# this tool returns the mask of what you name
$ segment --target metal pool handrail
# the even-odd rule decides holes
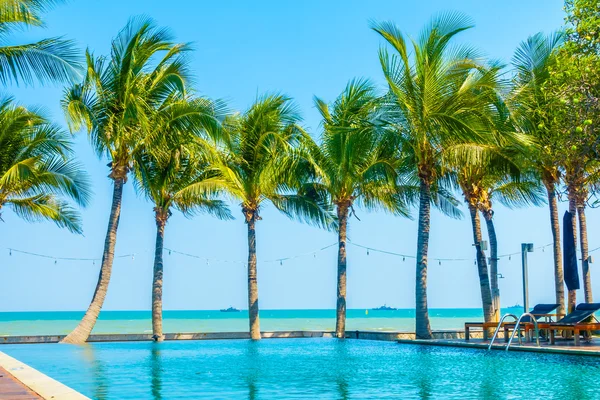
[[[491,350],[493,343],[494,342],[505,319],[505,318],[510,317],[514,318],[515,321],[519,321],[519,318],[514,314],[509,313],[504,315],[503,315],[499,322],[497,327],[488,347],[488,350]]]
[[[536,319],[533,314],[532,314],[528,312],[521,315],[518,320],[508,343],[505,350],[508,351],[513,339],[515,335],[519,330],[519,326],[521,321],[524,316],[529,316],[533,322],[535,330],[536,336],[536,341],[537,347],[540,347],[539,337],[539,333],[538,324]],[[520,335],[519,337],[519,342],[520,340]]]

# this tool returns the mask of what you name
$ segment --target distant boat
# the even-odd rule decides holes
[[[397,310],[397,308],[391,307],[388,306],[384,304],[385,305],[376,308],[372,308],[372,310],[377,311],[390,311]]]
[[[240,310],[233,307],[230,307],[226,309],[222,309],[219,311],[224,312],[240,312]]]
[[[523,308],[523,306],[519,304],[516,304],[514,305],[508,308]]]

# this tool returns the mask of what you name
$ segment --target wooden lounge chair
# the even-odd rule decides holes
[[[498,322],[465,322],[465,340],[470,340],[470,328],[474,327],[483,329],[483,339],[484,341],[488,339],[488,330],[498,327]],[[538,320],[543,317],[550,318],[556,314],[550,314],[560,305],[556,304],[537,304],[530,312]],[[508,331],[512,326],[514,329],[515,322],[511,321],[509,322],[503,322],[502,326],[504,329],[504,335],[505,341],[508,341]],[[526,332],[530,329],[534,329],[532,324],[529,324],[531,317],[525,316],[522,320],[523,326]],[[531,325],[531,328],[528,326]]]
[[[540,329],[545,329],[549,330],[550,336],[550,344],[555,344],[555,333],[557,330],[568,331],[573,331],[574,335],[574,343],[577,347],[580,343],[580,333],[584,331],[590,332],[593,331],[600,330],[600,324],[597,320],[594,322],[582,322],[587,319],[594,316],[594,313],[600,310],[600,303],[580,303],[573,312],[570,313],[560,320],[553,323],[542,323],[538,324]]]

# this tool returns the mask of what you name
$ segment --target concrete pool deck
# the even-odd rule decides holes
[[[558,340],[556,345],[551,345],[546,341],[540,341],[539,347],[533,342],[524,341],[520,344],[515,340],[511,345],[509,351],[520,351],[541,353],[554,354],[583,355],[600,357],[600,338],[596,338],[590,343],[582,343],[576,347],[572,340]],[[398,339],[397,343],[417,345],[438,346],[484,349],[487,350],[489,346],[489,341],[480,339],[466,341],[463,339],[434,339],[430,340],[416,339]],[[506,347],[506,343],[502,340],[497,340],[492,347],[493,350],[500,350],[505,351]]]
[[[0,386],[0,399],[28,400],[45,399],[66,400],[89,400],[89,398],[27,365],[13,358],[2,352],[0,352]]]

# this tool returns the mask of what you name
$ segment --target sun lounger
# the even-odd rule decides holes
[[[465,340],[470,340],[470,328],[474,327],[483,329],[483,340],[487,340],[488,329],[496,328],[499,324],[496,322],[465,322]],[[538,320],[543,317],[551,317],[555,315],[551,313],[560,305],[556,304],[538,304],[529,312]],[[508,329],[512,326],[513,328],[516,322],[503,322],[505,342],[508,340]],[[526,332],[528,329],[528,323],[532,321],[528,315],[522,318]]]
[[[560,320],[553,323],[543,323],[539,324],[539,329],[548,329],[550,333],[550,344],[555,344],[555,330],[574,331],[574,344],[579,345],[580,341],[579,336],[582,331],[592,332],[590,331],[600,330],[600,324],[598,321],[594,322],[583,322],[587,319],[593,316],[595,312],[600,311],[600,303],[582,303],[576,306],[574,311],[570,313]]]

